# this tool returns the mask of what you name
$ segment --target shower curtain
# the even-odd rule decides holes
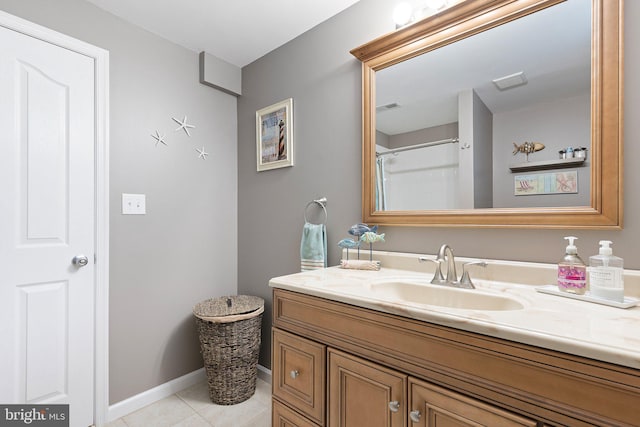
[[[375,211],[382,211],[386,210],[386,200],[385,183],[384,160],[384,156],[380,156],[376,158],[376,196]]]

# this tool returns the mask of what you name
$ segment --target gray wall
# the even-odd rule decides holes
[[[389,141],[388,148],[396,148],[441,140],[458,137],[458,123],[456,122],[431,127],[409,132],[388,136],[387,137]],[[376,132],[376,139],[378,135],[382,132]],[[375,143],[379,143],[378,138]]]
[[[472,91],[473,137],[473,141],[471,149],[473,153],[473,174],[474,208],[489,208],[493,207],[493,183],[492,179],[493,163],[493,138],[492,113],[475,91]]]
[[[191,311],[193,304],[208,297],[235,293],[237,281],[237,223],[236,98],[200,84],[198,80],[198,55],[127,23],[86,2],[78,0],[0,0],[0,9],[101,47],[110,51],[110,205],[110,402],[114,403],[200,368],[202,361]],[[147,194],[147,216],[121,216],[120,211],[122,192]],[[178,126],[170,118],[185,116],[195,127],[190,138],[173,130]],[[167,146],[155,146],[150,134],[157,130],[166,134]],[[198,159],[195,149],[203,146],[210,155],[207,160]]]
[[[361,143],[360,65],[348,52],[353,48],[392,29],[391,15],[394,4],[383,0],[362,0],[342,13],[243,69],[243,95],[238,102],[239,234],[239,292],[269,297],[268,281],[270,277],[299,271],[298,250],[303,209],[307,201],[322,194],[328,196],[330,264],[338,263],[337,241],[346,236],[347,227],[361,219],[360,201],[361,189],[360,179]],[[565,245],[562,237],[572,233],[580,238],[577,242],[580,253],[586,256],[596,253],[598,239],[614,240],[614,253],[625,258],[625,268],[640,268],[637,242],[640,238],[640,192],[634,190],[634,184],[640,182],[640,169],[634,166],[640,158],[640,145],[633,142],[640,139],[640,121],[632,119],[640,114],[640,50],[629,48],[640,41],[640,27],[633,24],[640,19],[640,2],[628,1],[625,5],[625,35],[627,47],[625,54],[625,128],[625,228],[621,231],[574,230],[474,229],[400,227],[383,227],[381,231],[386,233],[386,243],[377,245],[377,249],[434,254],[443,242],[449,243],[460,256],[556,263],[562,256]],[[255,110],[289,97],[294,98],[296,163],[292,168],[255,173]],[[266,338],[261,362],[269,367],[268,342]],[[268,322],[264,323],[265,338],[269,336]]]
[[[367,0],[361,2],[267,55],[243,68],[243,95],[238,100],[238,292],[261,296],[267,301],[263,326],[263,344],[260,363],[270,367],[270,338],[271,292],[267,281],[272,277],[300,271],[299,247],[305,205],[314,198],[326,196],[328,200],[328,243],[329,265],[339,262],[338,241],[347,236],[347,228],[360,221],[361,177],[361,64],[348,51],[389,30],[393,24],[389,21],[392,4],[384,0]],[[293,98],[294,120],[294,167],[256,173],[256,149],[255,116],[257,110],[290,97]]]

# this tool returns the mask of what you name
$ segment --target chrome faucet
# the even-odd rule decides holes
[[[482,267],[486,267],[487,263],[483,261],[476,261],[465,263],[463,265],[463,273],[459,281],[457,276],[454,253],[450,246],[444,243],[440,248],[437,256],[435,260],[421,256],[418,261],[427,261],[434,262],[437,264],[434,276],[431,281],[432,284],[438,284],[451,286],[470,289],[474,289],[475,287],[472,282],[468,270],[467,266],[477,265]],[[447,268],[446,277],[442,273],[442,263],[446,263]]]
[[[449,245],[443,244],[440,248],[436,259],[441,263],[446,262],[447,267],[447,271],[444,284],[455,284],[457,281],[457,276],[455,263],[455,259],[453,251]]]

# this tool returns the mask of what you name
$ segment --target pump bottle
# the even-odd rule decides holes
[[[564,258],[558,264],[558,269],[557,284],[559,290],[579,295],[583,295],[586,290],[586,266],[582,259],[578,256],[577,247],[573,244],[578,237],[570,236],[563,238],[569,241]]]
[[[599,254],[589,257],[589,275],[590,295],[597,297],[624,303],[623,259],[612,255],[611,241],[600,241]]]

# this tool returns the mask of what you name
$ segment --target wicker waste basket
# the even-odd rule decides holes
[[[257,368],[261,339],[261,324],[265,301],[259,297],[240,295],[208,299],[197,304],[193,310],[198,331],[209,389],[209,395],[212,402],[221,405],[233,405],[249,399],[255,392],[257,376]]]

